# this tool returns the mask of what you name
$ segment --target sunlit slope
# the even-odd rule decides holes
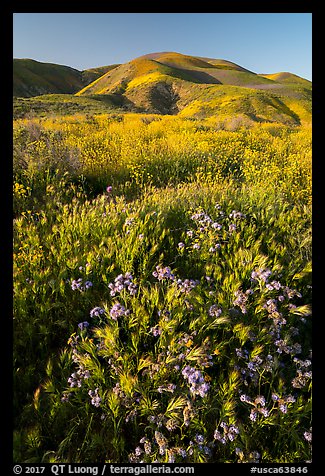
[[[268,74],[261,74],[260,76],[265,78],[270,79],[279,83],[290,84],[298,84],[303,86],[308,89],[312,89],[312,85],[311,81],[309,81],[294,74],[287,72],[278,72],[280,73]]]
[[[268,88],[273,86],[275,81],[270,81],[268,78],[262,77],[232,62],[224,60],[191,56],[173,52],[166,52],[162,53],[157,53],[153,55],[155,61],[185,71],[190,72],[196,76],[203,83],[217,83],[235,85],[247,85],[247,87],[252,87],[264,85]],[[146,58],[150,58],[152,55],[148,54]]]
[[[77,95],[90,94],[123,93],[127,90],[139,85],[169,78],[177,78],[193,82],[206,82],[205,78],[200,80],[195,74],[195,70],[186,70],[158,62],[158,61],[141,57],[119,66],[113,70],[108,72],[78,92]],[[212,83],[218,82],[211,78]]]
[[[186,117],[194,117],[198,118],[211,117],[220,119],[233,118],[246,118],[248,122],[252,121],[257,122],[276,122],[291,125],[300,125],[311,122],[311,103],[310,99],[297,91],[293,94],[285,90],[275,92],[228,85],[224,85],[218,88],[211,85],[205,88],[200,86],[194,90],[189,88],[187,92],[182,94],[182,99],[178,102],[180,110],[179,115]]]
[[[162,52],[145,55],[113,69],[77,93],[78,96],[112,95],[117,97],[126,110],[164,114],[178,114],[188,117],[233,117],[240,116],[256,122],[278,122],[297,126],[311,120],[311,107],[310,82],[298,77],[301,81],[289,81],[282,75],[259,75],[226,60],[197,57],[171,52]]]
[[[164,52],[166,53],[154,53],[140,57],[120,66],[109,72],[80,91],[77,95],[88,94],[101,94],[114,92],[123,90],[124,93],[127,88],[131,88],[137,85],[164,79],[163,76],[181,79],[196,83],[209,84],[226,84],[242,86],[246,86],[251,88],[265,86],[265,88],[280,87],[275,81],[258,75],[243,68],[233,63],[223,60],[202,59],[202,58],[174,53]]]
[[[81,71],[75,69],[68,66],[60,65],[56,64],[39,62],[31,59],[13,59],[13,96],[18,97],[31,97],[46,94],[72,94],[76,92],[105,73],[110,69],[115,67],[116,65],[107,66]]]

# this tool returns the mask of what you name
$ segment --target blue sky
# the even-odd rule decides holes
[[[257,73],[272,73],[287,71],[312,80],[312,13],[306,13],[14,13],[13,18],[13,52],[15,58],[30,58],[40,61],[67,65],[81,70],[93,67],[126,62],[144,54],[163,51],[173,51],[185,54],[230,60]]]

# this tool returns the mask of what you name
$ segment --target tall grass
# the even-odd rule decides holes
[[[310,133],[305,129],[292,130],[274,125],[234,131],[217,130],[209,121],[193,121],[177,118],[130,114],[123,116],[76,117],[21,121],[15,123],[14,307],[15,461],[37,462],[299,462],[311,459],[311,206]]]
[[[98,192],[102,190],[107,182],[113,185],[116,191],[130,197],[134,196],[145,184],[159,187],[192,181],[197,177],[204,181],[216,182],[220,178],[230,178],[249,184],[259,185],[263,188],[279,187],[286,195],[305,200],[310,197],[311,157],[311,138],[309,129],[292,130],[285,127],[260,125],[248,130],[244,129],[233,131],[220,130],[208,120],[196,121],[169,116],[127,114],[123,116],[107,115],[90,117],[78,116],[40,120],[24,120],[16,121],[15,134],[15,161],[18,165],[19,173],[25,172],[23,177],[33,177],[41,170],[58,168],[73,174],[84,174]]]

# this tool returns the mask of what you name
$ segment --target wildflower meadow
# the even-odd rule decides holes
[[[211,118],[199,119],[151,114],[92,114],[23,118],[14,121],[14,306],[13,336],[14,352],[14,462],[88,463],[291,463],[311,461],[312,428],[311,251],[311,130],[307,125],[291,127],[275,123],[223,125]]]

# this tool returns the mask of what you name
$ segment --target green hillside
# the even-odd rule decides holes
[[[216,117],[220,119],[239,116],[255,122],[279,122],[290,125],[297,125],[311,120],[311,82],[292,74],[289,79],[282,74],[266,75],[259,75],[229,61],[224,60],[190,56],[172,52],[163,52],[145,55],[120,66],[102,76],[78,92],[78,96],[114,94],[120,96],[128,110],[164,114],[179,114],[186,117]]]
[[[37,62],[32,60],[14,60],[14,96],[21,96],[14,101],[14,117],[22,117],[28,112],[39,115],[54,114],[70,114],[76,112],[100,113],[114,110],[162,114],[178,114],[185,117],[201,118],[210,117],[219,120],[240,118],[248,123],[255,122],[277,122],[292,126],[311,122],[311,82],[290,73],[256,74],[231,61],[186,55],[174,52],[160,52],[147,54],[123,64],[100,67],[87,70],[81,72],[69,67]],[[74,96],[65,97],[61,94],[69,94]]]
[[[89,69],[84,71],[80,71],[70,67],[56,64],[39,62],[31,59],[13,59],[13,96],[18,97],[31,97],[46,94],[73,94],[111,69],[118,65],[104,66],[99,68]]]
[[[100,67],[92,68],[85,70],[81,71],[83,85],[82,87],[94,81],[109,71],[121,65],[117,64],[113,64],[113,65],[104,66]]]

